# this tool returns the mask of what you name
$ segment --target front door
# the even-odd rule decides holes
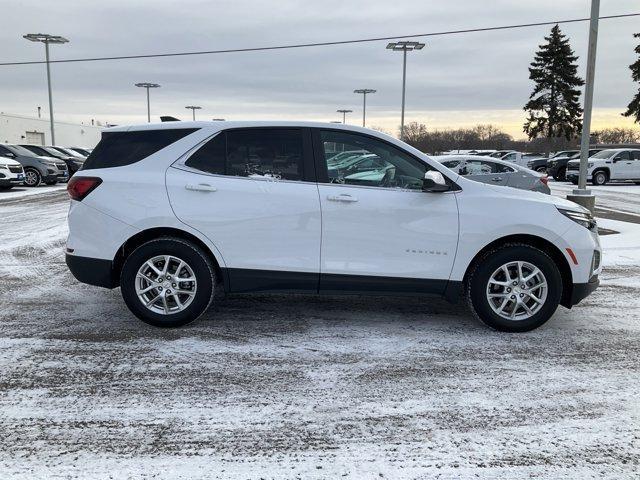
[[[399,148],[379,139],[362,134],[333,130],[315,130],[314,135],[314,148],[318,170],[320,199],[322,211],[321,291],[355,290],[388,292],[410,290],[427,293],[442,293],[450,274],[456,252],[458,236],[458,211],[454,192],[426,193],[421,190],[427,165]],[[362,151],[362,160],[355,169],[330,161],[340,151]],[[369,170],[359,167],[370,164]]]
[[[321,231],[320,206],[311,150],[310,132],[304,129],[248,128],[220,132],[192,154],[174,164],[167,172],[166,181],[171,204],[177,217],[183,222],[206,235],[219,251],[226,266],[230,289],[235,292],[263,290],[267,291],[294,290],[305,292],[316,292],[318,287]]]
[[[618,153],[613,157],[613,161],[611,171],[611,179],[629,179],[634,178],[634,163],[629,151],[623,151]]]

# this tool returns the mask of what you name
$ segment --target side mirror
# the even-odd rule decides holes
[[[444,177],[440,172],[436,171],[427,171],[424,177],[422,190],[425,192],[433,192],[431,193],[449,191],[450,188],[446,181]]]

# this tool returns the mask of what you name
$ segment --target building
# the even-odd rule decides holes
[[[10,114],[0,113],[0,143],[18,144],[27,143],[41,145],[51,145],[51,139],[50,124],[48,118],[37,118]],[[88,125],[64,122],[55,122],[56,145],[92,148],[100,141],[101,131],[105,126]]]

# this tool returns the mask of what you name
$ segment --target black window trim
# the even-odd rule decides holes
[[[295,130],[300,131],[302,138],[302,175],[300,180],[281,179],[277,180],[270,179],[269,181],[285,182],[290,183],[317,183],[316,173],[313,156],[312,147],[311,132],[308,127],[292,126],[257,126],[255,127],[240,127],[221,129],[199,142],[172,164],[176,168],[198,174],[215,177],[229,178],[245,180],[261,181],[254,178],[224,174],[216,174],[200,170],[186,165],[187,160],[207,143],[222,133],[225,137],[228,132],[255,130]]]
[[[327,127],[310,127],[313,146],[313,154],[315,162],[315,171],[318,184],[347,187],[352,188],[361,188],[382,190],[389,191],[402,191],[420,193],[424,193],[420,190],[413,190],[391,189],[387,187],[383,187],[367,185],[346,185],[329,182],[327,165],[324,155],[322,141],[320,137],[320,132],[325,131],[350,134],[359,135],[382,143],[392,148],[400,150],[405,154],[414,160],[426,166],[443,174],[446,181],[451,187],[450,192],[460,191],[463,189],[444,173],[415,155],[400,147],[384,139],[366,133],[344,129],[339,129]],[[443,166],[445,170],[448,168]]]

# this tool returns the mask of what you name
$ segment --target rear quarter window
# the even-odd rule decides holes
[[[104,132],[100,141],[84,163],[82,170],[115,167],[126,166],[137,162],[155,153],[173,143],[198,130],[194,128],[185,128],[181,129],[167,129],[120,132]]]

